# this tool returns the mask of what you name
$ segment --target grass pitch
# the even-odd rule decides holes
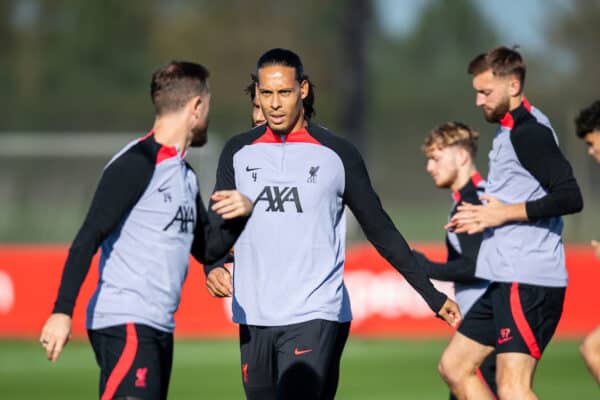
[[[445,341],[367,340],[351,338],[344,353],[339,390],[337,398],[378,400],[391,399],[447,399],[447,389],[436,373],[437,360],[444,346]],[[45,360],[45,355],[38,342],[5,340],[0,342],[0,397],[4,399],[20,400],[31,399],[93,399],[98,397],[97,380],[98,370],[89,344],[84,341],[74,341],[69,344],[58,363],[52,364]],[[169,397],[176,400],[197,399],[243,399],[237,341],[186,341],[178,340],[175,344],[174,362]],[[600,390],[587,371],[578,353],[578,341],[553,341],[546,351],[539,365],[534,386],[540,399],[591,399],[600,398]]]

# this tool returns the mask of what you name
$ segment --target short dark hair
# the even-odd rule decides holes
[[[484,53],[478,55],[468,64],[468,73],[474,76],[491,69],[494,75],[499,77],[516,76],[520,83],[520,92],[523,92],[526,74],[526,66],[521,55],[517,50],[518,46],[514,46],[512,49],[504,46],[493,48]]]
[[[309,88],[307,97],[303,99],[304,116],[306,120],[310,120],[316,113],[314,106],[315,97],[314,90],[315,86],[304,72],[303,66],[300,57],[295,53],[290,50],[279,48],[274,48],[264,53],[257,61],[257,69],[255,74],[251,74],[251,83],[246,87],[245,92],[249,94],[253,102],[255,95],[255,86],[258,81],[258,70],[265,66],[274,65],[279,65],[294,68],[296,79],[300,83],[305,80],[307,81]]]
[[[151,83],[151,98],[155,108],[156,115],[161,115],[181,109],[192,97],[200,95],[204,93],[208,90],[208,82],[209,72],[207,68],[200,64],[183,61],[171,61],[166,65],[159,68],[153,73]]]
[[[586,108],[580,111],[579,115],[575,118],[576,132],[578,137],[583,138],[589,133],[595,131],[600,131],[600,100],[596,100],[596,101]]]
[[[436,149],[443,149],[450,146],[460,146],[467,150],[473,159],[476,157],[478,146],[479,133],[467,125],[463,123],[455,121],[451,121],[442,124],[434,128],[426,137],[421,149],[426,156],[432,151]]]

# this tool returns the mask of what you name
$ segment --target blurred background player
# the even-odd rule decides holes
[[[339,380],[341,357],[349,335],[351,321],[340,323],[335,344],[330,367],[326,373],[324,381],[324,386],[320,398],[322,400],[334,399],[336,394]],[[215,297],[230,297],[233,292],[233,284],[231,275],[228,269],[219,264],[217,265],[205,265],[204,269],[207,276],[206,282],[209,293]],[[256,75],[251,74],[251,81],[245,89],[245,93],[249,94],[252,105],[252,127],[264,124],[266,120],[256,97],[256,88],[257,80]],[[314,86],[309,77],[305,75],[305,79],[309,86],[309,94],[303,100],[304,115],[306,120],[310,120],[312,116],[316,113],[314,109]],[[224,261],[233,263],[233,257],[232,257]]]
[[[249,95],[252,105],[252,127],[256,127],[256,126],[264,124],[266,120],[258,102],[256,96],[256,85],[257,79],[255,74],[251,74],[251,81],[248,85],[244,90],[245,93]]]
[[[215,192],[211,197],[214,224],[210,225],[208,216],[201,199],[196,175],[184,158],[189,148],[203,146],[207,140],[208,115],[210,106],[209,72],[203,65],[187,62],[172,62],[154,72],[151,83],[151,96],[156,115],[153,127],[147,135],[126,145],[105,167],[86,218],[71,246],[65,265],[58,294],[52,314],[43,327],[40,339],[50,360],[56,361],[70,336],[72,312],[80,289],[95,253],[101,247],[98,285],[88,305],[86,325],[100,371],[100,398],[105,399],[167,399],[173,352],[174,314],[179,304],[181,288],[187,273],[190,252],[202,263],[214,262],[226,254],[245,225],[247,218],[236,218],[249,215],[252,209],[251,201],[236,191]]]
[[[598,100],[580,112],[575,121],[577,136],[585,141],[588,147],[588,153],[600,164],[600,100]],[[583,357],[589,369],[596,381],[600,384],[600,325],[585,338],[580,348]],[[597,240],[592,240],[591,245],[598,260],[600,260],[600,244]]]
[[[422,149],[427,159],[427,170],[437,187],[451,190],[453,201],[449,217],[454,215],[459,204],[466,202],[472,204],[481,204],[479,197],[484,191],[485,183],[477,169],[474,161],[477,153],[479,133],[463,123],[457,122],[447,122],[435,128],[427,135]],[[484,292],[489,285],[489,281],[475,277],[476,262],[482,238],[482,233],[470,235],[463,233],[459,234],[449,231],[446,235],[447,261],[443,263],[434,262],[418,251],[413,251],[419,264],[432,279],[454,282],[455,296],[462,315],[466,315],[473,304]],[[482,377],[493,392],[496,393],[495,374],[495,356],[492,352],[478,369]]]
[[[440,362],[440,372],[456,396],[461,399],[491,399],[492,395],[476,375],[477,369],[488,355],[496,349],[497,367],[496,380],[500,399],[535,399],[532,384],[537,363],[554,333],[561,316],[567,279],[562,233],[563,225],[561,216],[580,211],[583,206],[581,194],[570,165],[558,147],[557,138],[546,116],[530,104],[523,94],[526,68],[521,55],[514,49],[498,47],[477,56],[471,61],[468,68],[476,94],[476,105],[482,108],[485,120],[499,124],[489,156],[489,171],[483,205],[462,204],[446,228],[459,233],[484,233],[477,261],[476,276],[491,281],[490,286],[472,307],[446,349]]]
[[[230,139],[222,152],[217,177],[216,189],[238,189],[256,201],[253,216],[235,245],[233,320],[240,325],[240,346],[244,389],[248,399],[320,399],[335,354],[341,325],[351,320],[349,299],[343,280],[345,244],[345,205],[351,209],[371,242],[425,299],[430,308],[453,326],[460,322],[460,313],[456,304],[434,288],[424,272],[418,268],[406,243],[382,208],[359,152],[348,142],[304,118],[304,102],[310,91],[299,56],[289,50],[272,48],[258,59],[256,94],[267,123]]]

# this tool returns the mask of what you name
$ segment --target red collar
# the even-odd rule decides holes
[[[273,132],[269,126],[267,126],[263,135],[262,135],[252,143],[261,143],[305,143],[320,144],[308,131],[305,127],[298,130],[289,133],[285,135],[280,135]]]

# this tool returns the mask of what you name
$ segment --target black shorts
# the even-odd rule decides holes
[[[101,400],[129,396],[142,399],[162,400],[167,398],[173,355],[173,337],[172,333],[163,332],[141,324],[129,324],[88,331],[88,335],[101,371],[99,392]]]
[[[515,282],[511,283],[493,282],[482,297],[475,303],[465,317],[458,330],[462,334],[482,344],[495,347],[497,353],[515,352],[528,354],[536,359],[540,358],[543,351],[552,337],[562,314],[564,298],[566,287],[549,287],[523,284]]]
[[[337,387],[340,360],[348,335],[350,324],[323,320],[312,320],[306,322],[283,326],[268,327],[260,326],[240,325],[240,343],[242,374],[242,380],[247,399],[253,400],[282,399],[295,399],[316,400],[334,398]]]

